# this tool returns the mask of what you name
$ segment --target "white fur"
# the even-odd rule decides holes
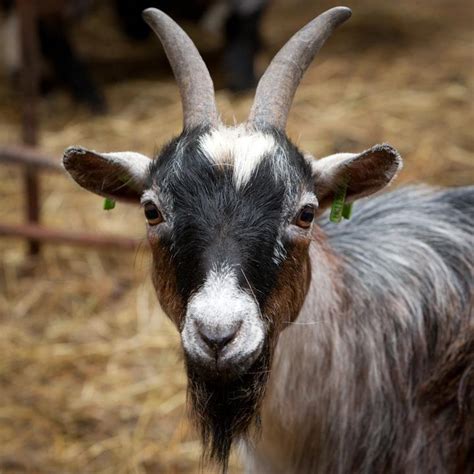
[[[317,175],[320,183],[325,183],[326,187],[333,188],[341,170],[346,165],[359,155],[358,153],[338,153],[318,159],[310,159],[313,175]],[[306,156],[307,160],[309,158],[307,154]]]
[[[116,163],[125,168],[134,182],[144,184],[147,174],[148,168],[151,162],[150,158],[139,153],[127,151],[123,152],[101,153],[100,155],[105,158],[114,163]]]
[[[309,155],[304,156],[309,160],[313,170],[313,172],[317,172],[321,177],[331,180],[335,172],[343,163],[347,162],[360,154],[357,153],[338,153],[324,157],[317,160]]]
[[[227,267],[218,271],[214,270],[210,272],[203,286],[190,300],[188,304],[184,327],[181,335],[184,349],[190,357],[213,366],[216,362],[215,357],[200,338],[196,324],[200,324],[217,333],[229,326],[234,326],[240,321],[242,322],[235,338],[222,351],[217,362],[220,367],[237,364],[250,366],[258,356],[262,348],[264,340],[264,329],[263,322],[260,317],[258,305],[253,296],[239,288],[234,270]]]
[[[258,166],[264,156],[275,153],[277,147],[273,136],[258,131],[250,130],[244,126],[238,126],[236,127],[220,127],[211,131],[200,139],[200,147],[204,154],[217,164],[234,167],[234,180],[237,187],[244,186]]]
[[[305,191],[302,195],[300,199],[299,205],[299,209],[306,205],[313,205],[316,209],[318,206],[318,201],[316,195],[312,192]]]
[[[158,205],[159,201],[156,192],[152,189],[147,189],[142,195],[140,201],[142,205],[146,202],[150,201]]]

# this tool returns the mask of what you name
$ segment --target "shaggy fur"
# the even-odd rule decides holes
[[[473,267],[474,187],[443,191],[421,188],[405,188],[358,204],[352,220],[334,226],[323,216],[320,223],[331,251],[315,241],[310,250],[313,271],[311,287],[298,320],[281,334],[262,411],[262,436],[255,448],[247,447],[248,472],[271,473],[370,473],[471,472],[474,467],[469,443],[473,438],[474,424],[465,422],[472,419],[472,396],[467,389],[473,385]],[[442,385],[446,389],[435,397],[435,388]]]

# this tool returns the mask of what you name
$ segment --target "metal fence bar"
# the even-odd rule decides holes
[[[8,225],[0,223],[0,236],[9,237],[19,237],[40,242],[47,242],[51,243],[104,248],[118,248],[129,251],[136,250],[142,240],[138,239],[125,238],[109,235],[98,235],[82,233],[77,233],[46,228],[36,224]]]

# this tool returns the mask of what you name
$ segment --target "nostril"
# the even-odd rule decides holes
[[[199,324],[198,329],[199,334],[202,339],[211,350],[216,353],[222,351],[222,349],[234,339],[238,332],[243,321],[240,321],[234,325],[221,328],[211,327],[205,325]]]
[[[224,336],[222,335],[214,335],[210,336],[202,332],[200,332],[201,337],[204,341],[213,351],[218,352],[224,348],[234,337],[234,334],[229,334]]]

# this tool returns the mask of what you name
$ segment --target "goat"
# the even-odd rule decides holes
[[[226,469],[232,444],[240,441],[248,473],[421,473],[472,472],[474,465],[474,360],[473,271],[474,187],[441,190],[427,187],[407,187],[360,202],[351,219],[337,224],[327,221],[327,209],[343,189],[347,204],[379,191],[392,181],[403,164],[397,151],[389,145],[377,145],[361,153],[342,153],[317,160],[301,152],[284,133],[292,99],[303,73],[332,31],[351,16],[349,8],[337,7],[324,12],[293,36],[275,57],[260,80],[247,123],[227,128],[219,121],[211,77],[192,42],[172,19],[156,9],[145,10],[144,18],[160,38],[176,76],[182,98],[184,125],[182,133],[165,145],[153,160],[134,152],[101,153],[74,146],[65,151],[63,165],[78,184],[99,195],[143,204],[153,261],[152,278],[160,304],[180,332],[188,378],[189,403],[207,455]]]
[[[226,86],[233,91],[241,91],[254,88],[256,83],[256,78],[254,68],[254,59],[260,48],[260,25],[268,0],[166,0],[114,0],[114,7],[118,14],[118,18],[122,29],[130,38],[141,39],[146,38],[150,31],[142,19],[141,13],[146,8],[155,7],[178,19],[192,21],[198,23],[204,31],[221,34],[224,40],[224,46],[222,52],[222,60]]]
[[[68,88],[75,100],[88,106],[95,113],[104,113],[107,109],[105,98],[77,51],[69,30],[68,22],[72,17],[76,23],[79,16],[89,9],[91,0],[43,0],[39,2],[34,2],[32,6],[36,11],[37,18],[36,25],[41,59],[45,60],[54,75],[54,79]],[[4,46],[4,55],[5,65],[13,85],[16,85],[21,66],[21,45],[19,39],[18,11],[13,0],[0,0],[0,11],[4,13],[5,21],[1,29]],[[41,81],[42,89],[48,89],[50,85],[45,80],[44,74],[41,74]]]
[[[184,19],[200,23],[203,29],[223,33],[225,43],[222,53],[222,61],[226,71],[226,86],[234,91],[242,91],[255,87],[254,58],[260,47],[260,23],[268,0],[247,0],[242,2],[207,0],[174,0],[170,2],[162,0],[114,0],[111,6],[121,31],[134,40],[146,40],[149,30],[141,16],[141,11],[146,7],[157,6]],[[95,2],[91,0],[43,0],[34,4],[37,11],[37,25],[41,57],[51,70],[53,79],[68,88],[75,100],[88,106],[92,112],[100,114],[106,112],[107,106],[105,97],[100,87],[94,79],[89,67],[84,63],[76,49],[68,23],[78,22],[78,16],[89,13]],[[0,0],[0,12],[4,13],[5,21],[0,23],[0,34],[3,38],[4,48],[4,62],[12,83],[16,84],[21,65],[19,36],[18,13],[13,0]],[[42,89],[47,90],[53,83],[49,84],[42,75]]]

